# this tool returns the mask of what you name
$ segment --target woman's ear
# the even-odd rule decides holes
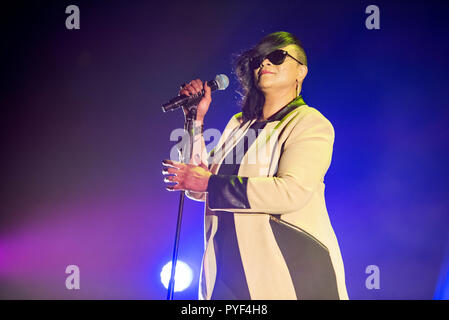
[[[300,65],[299,68],[300,69],[299,72],[298,78],[300,82],[302,82],[306,76],[308,72],[308,70],[307,66],[303,65]]]
[[[307,66],[301,65],[300,67],[299,65],[299,70],[298,75],[296,80],[297,84],[297,86],[301,87],[304,80],[308,72],[308,70]]]

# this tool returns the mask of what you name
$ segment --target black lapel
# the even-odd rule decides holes
[[[289,103],[267,119],[268,122],[274,121],[278,121],[282,120],[285,116],[293,110],[300,106],[305,105],[305,103],[302,97],[302,95],[299,95],[299,96],[290,102]]]

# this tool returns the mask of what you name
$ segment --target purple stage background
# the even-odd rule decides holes
[[[302,91],[305,102],[319,110],[333,123],[336,134],[332,164],[325,179],[327,208],[340,245],[345,265],[348,292],[351,299],[428,299],[449,297],[448,268],[449,223],[448,180],[449,172],[448,3],[435,1],[314,1],[198,1],[193,2],[107,1],[28,1],[2,10],[2,84],[1,88],[2,186],[0,225],[0,299],[165,299],[166,293],[159,276],[162,266],[171,259],[179,195],[164,190],[161,161],[167,157],[174,144],[169,138],[172,130],[182,126],[183,117],[180,111],[164,114],[160,106],[176,95],[180,84],[195,78],[210,80],[218,73],[226,73],[232,82],[226,91],[215,93],[205,126],[222,130],[230,117],[238,111],[235,76],[231,72],[232,55],[250,47],[266,34],[282,30],[294,33],[302,40],[309,58],[309,72]],[[179,257],[194,269],[194,281],[188,289],[175,295],[175,299],[197,299],[198,277],[203,249],[203,205],[189,200],[185,205]],[[72,264],[80,266],[81,290],[67,290],[65,267]],[[80,30],[67,30],[65,7],[74,3],[80,7]],[[380,30],[367,30],[365,8],[372,3],[380,7]],[[380,268],[380,289],[367,290],[365,268],[374,264]]]

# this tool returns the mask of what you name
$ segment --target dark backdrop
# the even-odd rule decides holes
[[[448,3],[443,1],[278,1],[30,1],[2,7],[1,30],[2,77],[1,94],[2,183],[0,229],[0,297],[14,299],[164,299],[166,292],[160,281],[160,269],[171,257],[179,194],[165,192],[161,172],[161,160],[167,158],[174,142],[169,139],[172,129],[182,127],[181,111],[163,114],[160,105],[175,96],[181,83],[196,78],[207,80],[219,73],[227,74],[231,81],[228,90],[213,94],[213,103],[206,119],[206,127],[222,130],[230,117],[239,111],[236,79],[231,70],[232,55],[250,47],[266,34],[282,30],[294,33],[303,41],[309,60],[309,71],[302,93],[306,102],[323,113],[334,125],[336,134],[332,164],[325,179],[327,206],[344,258],[349,296],[353,299],[432,299],[444,291],[449,224],[447,183],[449,155],[448,104]],[[176,295],[178,299],[195,299],[203,244],[202,204],[189,201],[185,205],[179,257],[194,270],[194,282],[187,290]],[[69,291],[65,286],[65,267],[72,264],[78,265],[81,272],[81,289]],[[67,30],[65,7],[71,4],[79,5],[81,30]],[[367,30],[365,8],[372,3],[380,7],[380,30]],[[380,269],[380,290],[367,290],[365,268],[374,264]]]

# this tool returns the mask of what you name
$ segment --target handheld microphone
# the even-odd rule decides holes
[[[202,91],[194,95],[188,96],[183,94],[172,99],[167,103],[163,104],[162,108],[163,112],[171,111],[176,109],[180,107],[188,107],[199,103],[205,93],[204,88]],[[214,80],[207,81],[207,85],[211,88],[211,91],[220,90],[224,90],[228,87],[229,83],[228,77],[224,74],[218,74]]]

